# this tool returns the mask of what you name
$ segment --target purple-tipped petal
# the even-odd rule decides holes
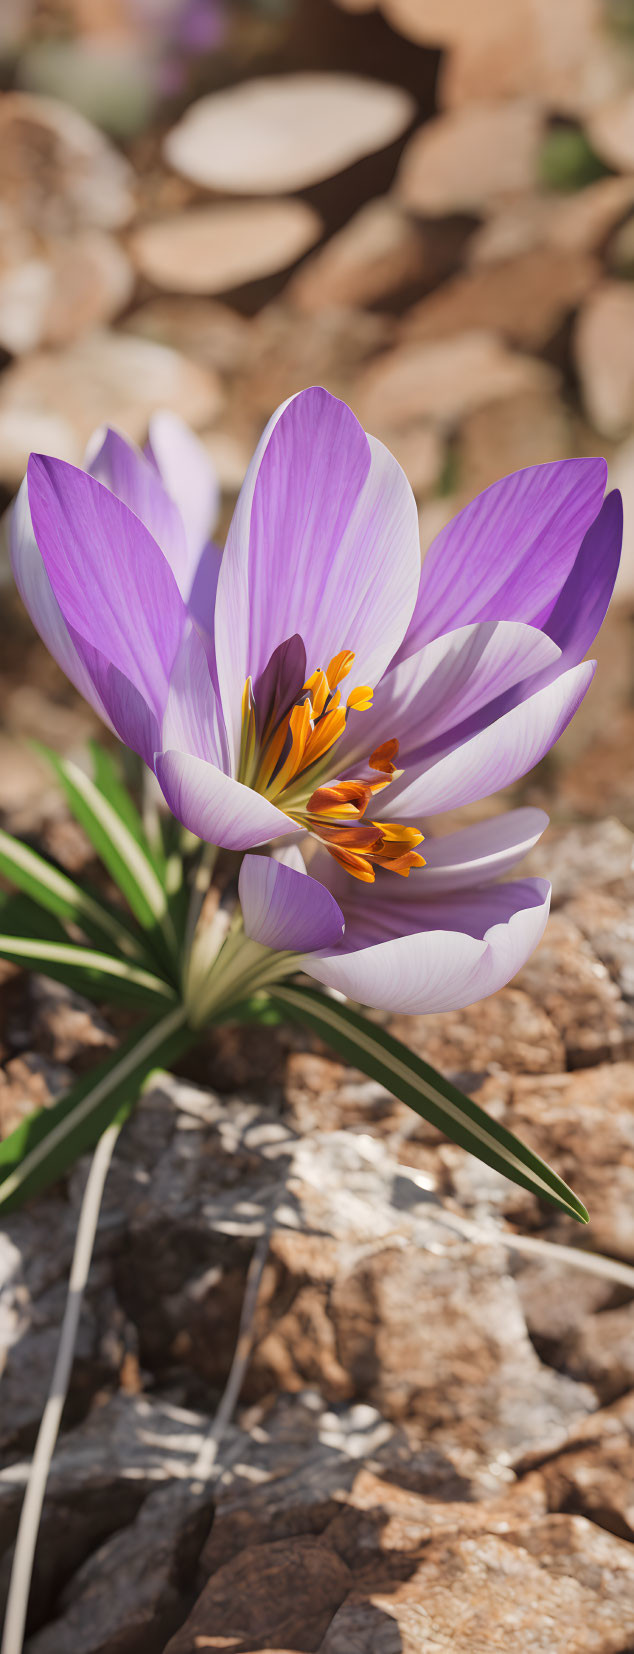
[[[222,555],[220,549],[211,542],[204,547],[196,567],[190,592],[187,601],[189,613],[208,638],[210,647],[213,653],[214,617],[218,582]]]
[[[97,687],[84,661],[78,653],[55,596],[34,534],[28,498],[28,485],[25,477],[12,508],[10,523],[10,551],[13,573],[19,593],[35,627],[53,657],[80,693],[93,707],[106,724],[110,725],[110,720]]]
[[[376,691],[370,711],[351,716],[339,753],[347,768],[355,765],[363,755],[368,756],[381,742],[394,736],[399,740],[398,766],[405,769],[424,760],[427,747],[442,735],[444,748],[450,743],[452,731],[510,687],[557,663],[561,653],[550,637],[520,622],[486,622],[463,627],[440,637],[386,673]]]
[[[584,662],[541,689],[443,757],[431,761],[428,767],[412,778],[408,773],[383,795],[380,814],[387,819],[415,819],[455,808],[488,796],[518,779],[534,766],[557,741],[577,709],[593,677],[596,662]]]
[[[149,767],[153,767],[154,755],[160,745],[159,725],[155,714],[144,698],[126,676],[122,673],[96,649],[74,632],[73,638],[78,654],[83,661],[106,709],[110,724],[122,742],[140,755]]]
[[[272,417],[248,470],[230,529],[219,578],[216,613],[216,647],[219,683],[236,761],[239,739],[241,699],[245,678],[263,673],[276,646],[298,633],[305,642],[309,673],[326,665],[343,648],[355,651],[355,664],[346,688],[378,680],[401,641],[413,610],[418,584],[420,561],[417,513],[412,491],[398,464],[381,444],[366,436],[349,408],[324,391],[314,387],[293,398]]]
[[[106,487],[140,519],[161,549],[171,568],[183,597],[188,595],[188,562],[185,530],[179,510],[167,491],[156,469],[136,445],[115,429],[106,427],[99,447],[89,455],[85,470],[98,482]]]
[[[186,621],[186,611],[171,570],[159,547],[138,517],[102,484],[63,461],[32,455],[28,467],[29,501],[35,535],[51,584],[67,626],[104,655],[130,681],[156,713],[162,713],[169,675]]]
[[[566,666],[578,663],[591,647],[605,617],[618,572],[623,532],[623,507],[620,493],[616,490],[607,496],[597,518],[587,532],[567,580],[547,619],[543,622],[544,628],[562,650],[562,659]]]
[[[185,631],[172,669],[163,719],[161,747],[165,750],[174,750],[192,754],[221,769],[227,769],[227,749],[222,710],[214,687],[209,663],[203,642],[190,621]]]
[[[189,830],[202,839],[225,848],[240,850],[252,848],[297,830],[293,822],[265,798],[199,757],[181,751],[167,750],[157,754],[155,769],[158,780],[171,811]]]
[[[169,410],[160,410],[150,419],[147,451],[161,478],[165,488],[178,508],[185,529],[187,556],[185,583],[180,588],[188,598],[202,552],[215,528],[218,516],[220,497],[218,477],[202,442],[178,416]]]
[[[506,875],[533,847],[548,826],[548,817],[541,809],[525,807],[471,825],[457,832],[434,838],[426,836],[424,843],[425,867],[424,872],[425,890],[430,900],[443,893],[489,884]]]
[[[522,470],[495,482],[467,506],[437,536],[424,560],[415,612],[398,658],[406,658],[435,636],[472,621],[492,619],[515,619],[538,625],[556,601],[569,574],[584,536],[599,513],[605,488],[607,469],[603,458],[563,460]]]
[[[342,939],[344,928],[343,915],[334,898],[326,888],[308,875],[269,856],[246,855],[242,864],[239,881],[239,893],[246,935],[251,939],[275,950],[303,953],[336,946]]]
[[[429,903],[410,897],[409,918],[389,895],[358,921],[355,907],[343,905],[346,930],[343,946],[331,954],[305,958],[302,968],[319,981],[367,1005],[406,1014],[420,1014],[459,1008],[491,994],[511,980],[537,945],[546,926],[551,888],[543,880],[525,880],[472,893]],[[414,933],[411,929],[416,917],[427,927]],[[424,868],[417,876],[420,892]]]

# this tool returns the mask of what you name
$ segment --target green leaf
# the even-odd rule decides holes
[[[118,1051],[90,1073],[82,1076],[66,1094],[51,1106],[32,1113],[0,1146],[0,1206],[9,1211],[63,1174],[83,1152],[92,1147],[112,1120],[124,1118],[134,1105],[149,1074],[158,1067],[169,1067],[196,1038],[185,1025],[185,1009],[179,1004],[166,1015],[135,1031]]]
[[[97,898],[75,883],[72,879],[27,845],[0,829],[0,872],[42,908],[63,920],[74,923],[93,941],[138,959],[146,956],[141,936],[137,940],[133,932],[123,920]]]
[[[76,991],[98,1000],[122,1000],[126,1003],[164,1004],[175,1000],[175,988],[159,976],[127,961],[82,945],[46,936],[18,936],[8,933],[0,933],[0,956],[25,969],[37,971],[62,982]]]
[[[145,930],[152,933],[154,943],[175,974],[178,968],[177,941],[169,912],[167,891],[146,845],[138,839],[107,797],[81,769],[70,761],[61,759],[49,748],[40,748],[53,768],[64,790],[70,809],[85,831],[97,854],[126,898],[136,918]]]
[[[94,739],[89,744],[93,765],[93,780],[98,790],[117,813],[144,852],[154,864],[159,877],[163,880],[165,859],[161,848],[152,846],[148,838],[141,815],[123,778],[116,760],[110,752]]]
[[[541,1158],[425,1062],[385,1031],[343,1003],[316,991],[286,984],[270,988],[270,999],[296,1021],[310,1028],[349,1062],[378,1081],[394,1095],[476,1157],[584,1224],[588,1221],[587,1209],[568,1186]]]

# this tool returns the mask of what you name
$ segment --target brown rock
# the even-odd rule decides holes
[[[136,441],[144,439],[149,416],[157,406],[170,407],[196,427],[214,419],[221,405],[220,385],[213,375],[171,350],[131,336],[105,331],[88,335],[63,352],[39,354],[11,366],[3,377],[0,392],[0,478],[11,486],[21,481],[30,451],[41,450],[78,463],[91,432],[104,420],[116,425]]]
[[[424,125],[409,142],[402,159],[396,181],[397,197],[408,207],[426,214],[481,211],[483,207],[532,188],[536,175],[540,128],[540,114],[534,103],[518,101],[506,104],[474,106],[440,116]]]
[[[247,1548],[213,1575],[185,1625],[168,1644],[164,1654],[193,1654],[202,1647],[242,1654],[263,1641],[271,1646],[284,1645],[298,1651],[317,1650],[333,1616],[353,1582],[347,1567],[331,1550],[317,1539],[306,1536]]]
[[[537,1654],[622,1654],[624,1639],[634,1626],[634,1579],[631,1552],[625,1544],[596,1530],[581,1518],[555,1516],[508,1540],[493,1534],[432,1540],[411,1578],[383,1589],[380,1582],[367,1594],[353,1593],[335,1616],[318,1654],[398,1654],[419,1654],[428,1648],[436,1654],[487,1654],[529,1647]]]
[[[620,821],[604,814],[603,819],[558,831],[551,827],[546,838],[535,846],[530,855],[530,872],[551,879],[553,908],[572,900],[582,903],[586,917],[581,926],[585,935],[587,920],[586,891],[593,894],[587,898],[591,902],[597,892],[609,892],[612,887],[628,880],[634,866],[634,834]],[[596,912],[601,913],[601,898]]]
[[[523,391],[476,409],[465,417],[461,425],[459,459],[460,504],[465,504],[494,481],[522,468],[570,457],[575,445],[571,420],[562,400],[553,389],[544,387]]]
[[[407,1421],[429,1441],[452,1448],[460,1446],[490,1461],[501,1454],[506,1464],[522,1458],[538,1438],[543,1452],[550,1437],[553,1448],[592,1406],[592,1392],[542,1368],[530,1344],[514,1287],[508,1275],[502,1279],[492,1247],[474,1247],[461,1255],[458,1247],[450,1247],[443,1256],[386,1245],[359,1258],[349,1272],[342,1271],[331,1289],[330,1302],[340,1363],[351,1375],[356,1393],[364,1395],[388,1418]]]
[[[439,432],[432,425],[416,424],[405,430],[396,430],[381,427],[377,433],[403,468],[417,498],[422,498],[437,484],[441,476],[445,457],[445,449]]]
[[[559,1173],[573,1186],[590,1211],[589,1247],[634,1262],[634,1070],[630,1062],[604,1064],[572,1073],[535,1077],[519,1076],[511,1081],[502,1117],[506,1124],[553,1164]],[[478,1094],[478,1101],[486,1107],[486,1086]]]
[[[522,255],[540,247],[549,247],[567,252],[589,253],[600,247],[617,223],[630,209],[634,200],[634,179],[627,177],[606,177],[573,193],[529,195],[495,212],[469,240],[467,262],[475,266]]]
[[[357,383],[354,402],[361,421],[370,429],[388,425],[398,428],[420,419],[429,419],[438,425],[450,427],[475,409],[522,391],[553,383],[553,371],[545,364],[509,351],[491,332],[471,331],[447,340],[403,345],[386,354],[368,368]]]
[[[598,278],[599,266],[592,257],[545,248],[522,256],[456,276],[445,286],[416,305],[404,318],[403,335],[406,340],[432,340],[479,328],[500,332],[512,342],[534,350],[543,346]]]
[[[321,223],[316,213],[303,202],[294,200],[268,202],[258,201],[207,206],[162,218],[138,228],[131,237],[131,251],[139,272],[157,286],[172,292],[200,294],[221,292],[291,266],[320,238]]]
[[[608,1403],[634,1387],[634,1305],[630,1303],[611,1309],[605,1309],[599,1314],[588,1314],[564,1338],[561,1350],[561,1359],[572,1376],[592,1384],[603,1403]]]
[[[6,1137],[31,1113],[54,1100],[67,1089],[72,1077],[67,1069],[36,1052],[28,1052],[24,1055],[14,1057],[0,1069],[0,1137]]]
[[[261,425],[284,399],[311,384],[322,384],[334,394],[350,400],[352,383],[360,367],[393,339],[394,323],[390,317],[360,310],[328,310],[308,318],[280,302],[265,307],[252,324],[250,338],[249,370],[236,388],[241,418],[247,413]]]
[[[623,95],[600,106],[593,111],[588,124],[589,138],[598,152],[610,166],[629,172],[634,169],[634,91],[628,89]]]
[[[592,1443],[555,1459],[544,1467],[544,1477],[551,1507],[579,1512],[593,1522],[624,1539],[634,1540],[634,1445],[627,1432],[616,1432],[598,1446]],[[605,1415],[597,1415],[598,1423]]]
[[[457,1012],[436,1013],[422,1017],[390,1018],[391,1032],[445,1074],[505,1070],[524,1073],[546,1073],[561,1070],[565,1065],[565,1050],[561,1034],[546,1010],[514,985],[504,989],[494,996]]]
[[[586,408],[595,427],[606,436],[617,437],[624,434],[634,419],[634,289],[630,284],[606,281],[590,296],[580,314],[576,330],[576,354]]]
[[[611,1058],[616,1060],[629,1052],[634,1031],[616,985],[577,928],[567,916],[557,913],[552,916],[541,944],[516,978],[516,982],[537,1004],[541,1005],[562,1037],[569,1067],[579,1068]]]
[[[248,80],[195,102],[165,140],[165,155],[171,166],[200,185],[237,193],[270,194],[303,188],[339,172],[361,158],[394,142],[409,124],[414,114],[414,100],[401,88],[343,73],[304,73]]]
[[[86,225],[113,229],[127,222],[133,209],[132,173],[128,164],[97,128],[65,103],[21,92],[4,93],[0,109],[0,210],[5,226],[31,228],[37,235],[62,233]]]
[[[451,108],[485,98],[511,98],[531,94],[552,109],[573,115],[582,115],[615,94],[628,80],[628,65],[619,41],[610,32],[601,0],[561,0],[556,13],[547,5],[535,4],[528,0],[517,0],[513,6],[487,5],[479,32],[473,27],[463,28],[441,76],[441,100]]]
[[[584,890],[567,904],[566,913],[586,938],[595,954],[606,968],[617,986],[622,998],[630,1002],[634,1001],[634,918],[632,908],[631,880],[628,880],[622,893],[612,894],[605,891]]]
[[[56,346],[67,344],[91,328],[113,319],[130,298],[134,283],[133,273],[125,253],[113,237],[99,230],[89,228],[68,238],[55,238],[24,261],[7,262],[0,276],[0,344],[12,354],[19,355],[45,344]]]
[[[307,261],[288,286],[286,297],[304,313],[311,314],[330,307],[372,304],[394,290],[423,276],[427,262],[424,240],[417,228],[392,199],[387,197],[366,203],[320,251]]]
[[[199,364],[221,373],[233,374],[247,365],[251,344],[251,327],[248,321],[227,305],[215,299],[171,297],[153,297],[120,324],[135,336],[145,338],[191,357]]]

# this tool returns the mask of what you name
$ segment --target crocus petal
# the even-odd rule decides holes
[[[179,510],[167,491],[155,467],[136,446],[118,431],[108,427],[103,431],[103,439],[93,452],[88,451],[88,464],[84,467],[92,477],[106,487],[136,514],[160,547],[173,572],[182,595],[187,596],[189,592],[185,530]]]
[[[214,617],[218,582],[222,555],[220,549],[210,541],[203,549],[196,567],[190,592],[187,601],[189,613],[212,643],[214,632]]]
[[[216,525],[218,516],[220,495],[218,477],[203,444],[180,418],[170,410],[161,410],[152,416],[149,425],[148,455],[156,467],[165,488],[177,506],[184,526],[186,539],[186,555],[185,582],[180,588],[188,598],[202,552]]]
[[[337,946],[343,937],[344,921],[340,908],[328,890],[309,876],[269,856],[246,855],[243,861],[239,881],[239,895],[246,933],[249,938],[273,949],[301,953]]]
[[[243,850],[254,847],[297,830],[288,817],[265,798],[199,757],[179,751],[167,750],[156,755],[155,771],[166,800],[173,814],[192,832],[202,839],[225,848]]]
[[[294,397],[273,415],[248,470],[230,529],[219,578],[216,611],[216,646],[219,684],[235,757],[239,749],[241,696],[246,677],[258,678],[276,647],[297,633],[305,641],[309,672],[324,666],[344,647],[356,652],[349,686],[377,682],[401,641],[413,610],[418,584],[420,560],[417,514],[412,490],[396,461],[381,444],[366,436],[349,408],[321,389],[315,387]]]
[[[400,901],[391,915],[392,897],[381,915],[372,908],[362,928],[356,926],[354,916],[344,907],[346,930],[343,945],[331,954],[311,955],[303,961],[302,968],[317,980],[367,1005],[409,1015],[459,1008],[492,994],[512,979],[541,939],[549,913],[550,887],[544,880],[527,880],[473,892],[466,902],[463,892],[439,902],[417,902],[416,917],[424,917],[426,928],[411,934],[399,934],[396,927],[403,919]],[[372,934],[374,916],[376,934],[392,938],[354,947],[361,937]],[[410,904],[410,924],[415,917]]]
[[[33,531],[28,495],[28,485],[25,477],[15,500],[10,519],[10,553],[14,577],[22,600],[36,629],[53,657],[79,692],[93,707],[106,724],[111,723],[98,690],[84,661],[78,653],[55,596]]]
[[[543,621],[544,628],[559,646],[566,666],[579,662],[591,647],[604,619],[618,573],[623,531],[623,507],[620,493],[616,490],[607,496],[597,518],[587,532],[567,580],[547,619]]]
[[[560,659],[560,651],[550,637],[520,622],[488,621],[460,628],[434,640],[387,672],[375,692],[372,708],[361,714],[351,714],[345,738],[338,752],[348,768],[384,741],[396,735],[399,741],[398,765],[404,769],[424,758],[426,747],[440,736],[447,735],[443,745],[449,744],[452,731],[510,687],[553,665]]]
[[[397,810],[399,819],[415,819],[458,807],[485,797],[515,781],[535,765],[558,739],[577,709],[593,677],[596,662],[585,662],[567,672],[439,759],[433,761],[414,778],[407,774],[389,790],[389,812],[382,801],[381,814],[393,818]]]
[[[583,538],[599,511],[605,488],[607,469],[603,458],[566,460],[521,470],[493,484],[468,505],[437,536],[424,560],[415,612],[398,658],[405,658],[435,636],[468,622],[497,618],[516,619],[539,625],[541,616],[556,602],[573,564]]]
[[[190,621],[186,628],[172,669],[163,720],[161,747],[165,750],[188,752],[222,769],[227,769],[226,739],[220,703],[212,681],[211,671],[204,644]]]
[[[111,726],[122,742],[140,755],[149,766],[153,767],[154,754],[160,745],[159,726],[155,713],[141,694],[125,675],[102,655],[100,651],[73,632],[72,637],[79,656],[83,661],[101,697]]]
[[[505,813],[441,837],[426,836],[424,843],[425,866],[424,873],[426,891],[430,899],[447,892],[482,886],[505,876],[533,847],[547,827],[549,818],[541,809],[525,807]]]
[[[162,552],[139,518],[105,487],[75,467],[58,460],[32,455],[28,467],[29,500],[35,535],[54,592],[67,625],[110,660],[156,712],[162,712],[170,672],[186,620],[186,611],[171,570]]]

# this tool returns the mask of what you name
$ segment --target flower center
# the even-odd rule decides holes
[[[416,849],[424,837],[418,830],[399,824],[380,823],[365,819],[369,802],[401,773],[394,767],[399,745],[396,739],[386,741],[368,756],[368,769],[374,773],[366,779],[333,780],[334,750],[344,733],[350,713],[369,710],[373,692],[367,685],[352,690],[343,705],[340,685],[350,672],[355,656],[346,648],[332,658],[325,671],[321,667],[305,678],[306,658],[302,640],[296,636],[281,644],[254,685],[249,677],[243,691],[241,747],[238,779],[270,799],[296,823],[322,842],[331,854],[353,876],[366,882],[374,882],[376,864],[404,876],[426,863]]]

